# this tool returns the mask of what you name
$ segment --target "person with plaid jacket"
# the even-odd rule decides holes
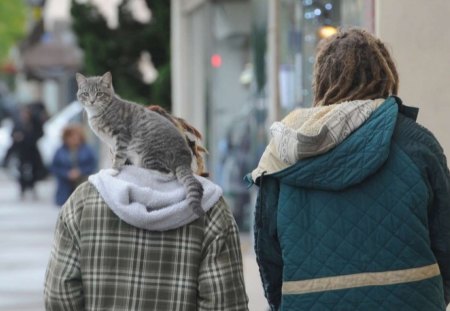
[[[222,197],[222,189],[204,177],[197,176],[204,189],[202,204],[205,214],[201,218],[188,208],[183,187],[174,177],[127,164],[114,178],[106,169],[100,171],[78,187],[63,206],[56,225],[53,248],[46,273],[44,294],[46,310],[177,310],[181,311],[196,310],[220,310],[235,311],[248,310],[248,299],[245,288],[238,228],[230,210]]]

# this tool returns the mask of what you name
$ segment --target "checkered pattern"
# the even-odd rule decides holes
[[[45,288],[45,303],[48,310],[247,310],[248,301],[244,287],[241,252],[237,227],[230,211],[222,199],[203,217],[186,226],[173,230],[162,232],[155,232],[139,229],[124,222],[109,209],[91,184],[86,183],[79,187],[62,209],[56,228],[54,244],[46,275]]]

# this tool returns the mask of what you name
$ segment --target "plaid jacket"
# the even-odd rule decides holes
[[[96,190],[90,183],[84,183],[75,192],[61,210],[56,227],[54,243],[46,275],[44,294],[46,310],[225,310],[247,310],[248,299],[245,292],[242,262],[238,230],[229,208],[222,199],[201,218],[183,227],[173,230],[162,232],[148,231],[131,226],[120,219],[110,210]]]

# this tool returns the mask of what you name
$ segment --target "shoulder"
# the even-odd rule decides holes
[[[62,206],[61,215],[62,220],[69,226],[78,227],[80,220],[85,209],[97,206],[103,202],[102,198],[95,187],[89,182],[85,182],[78,186],[75,190],[71,195],[64,205]]]
[[[94,150],[93,149],[91,145],[90,147],[90,145],[86,143],[80,146],[80,152],[89,154],[93,154]]]
[[[439,142],[431,131],[409,118],[399,114],[395,130],[393,136],[393,141],[409,156],[410,156],[415,163],[421,166],[433,167],[439,164],[446,166],[446,160],[443,149]]]
[[[55,152],[53,156],[53,161],[60,161],[68,157],[68,153],[67,149],[63,146],[60,146]]]
[[[211,233],[215,235],[223,234],[235,229],[236,225],[234,218],[230,209],[222,196],[217,203],[206,213],[204,217],[205,221],[205,231]]]
[[[66,147],[64,146],[66,145],[63,145],[61,146],[56,150],[55,155],[62,155],[66,153],[68,153],[68,151]]]
[[[442,148],[433,133],[425,127],[417,123],[416,121],[401,114],[399,114],[397,120],[396,127],[394,133],[394,139],[400,142],[420,144],[436,150],[443,151]]]
[[[415,121],[409,118],[399,114],[397,121],[396,127],[394,133],[394,140],[404,146],[410,147],[415,146],[416,148],[427,149],[431,150],[438,153],[443,153],[443,149],[436,138],[432,132],[425,127],[419,124]]]

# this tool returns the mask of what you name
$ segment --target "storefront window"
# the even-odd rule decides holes
[[[360,26],[372,31],[373,15],[373,0],[350,0],[346,1],[334,0],[282,0],[280,4],[280,23],[279,27],[280,45],[279,87],[280,91],[280,103],[283,116],[295,107],[309,107],[312,103],[312,76],[316,47],[322,37],[332,33],[337,27]]]
[[[205,83],[206,97],[206,131],[207,147],[209,151],[208,164],[212,179],[223,187],[224,194],[242,231],[251,229],[252,209],[254,202],[254,193],[248,190],[243,180],[244,176],[255,168],[267,142],[268,95],[267,88],[268,55],[267,40],[268,14],[269,0],[230,1],[218,0],[209,2],[204,8],[208,18],[208,29],[204,29],[204,35],[208,36],[207,44],[206,75]],[[312,103],[311,85],[312,79],[312,71],[316,47],[321,35],[319,31],[325,26],[331,26],[330,31],[341,25],[365,26],[366,6],[372,0],[349,0],[345,1],[333,0],[279,0],[279,22],[277,26],[279,38],[279,87],[281,116],[283,116],[296,107],[309,107]]]
[[[207,90],[207,136],[209,155],[209,167],[213,180],[222,186],[225,197],[231,208],[241,230],[250,230],[250,194],[242,178],[253,168],[261,151],[257,150],[265,147],[264,113],[258,107],[265,107],[256,94],[264,91],[255,86],[254,64],[252,60],[252,52],[251,39],[252,7],[250,1],[215,1],[210,3],[210,31],[212,35],[209,48]]]

